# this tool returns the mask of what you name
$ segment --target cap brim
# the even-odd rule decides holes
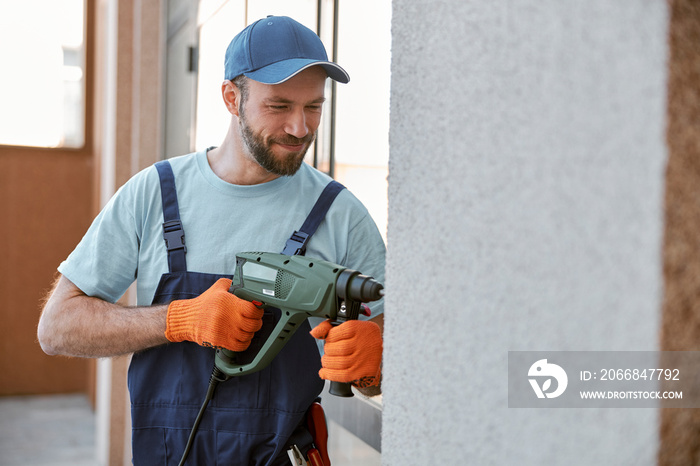
[[[289,79],[303,71],[313,66],[322,66],[330,78],[341,83],[348,83],[350,78],[347,72],[340,66],[332,62],[307,59],[290,59],[275,63],[254,71],[243,73],[247,77],[263,84],[279,84]]]

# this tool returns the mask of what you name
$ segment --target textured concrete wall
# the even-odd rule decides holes
[[[508,409],[507,404],[507,351],[512,350],[658,350],[662,279],[661,263],[663,182],[666,159],[665,132],[667,7],[665,1],[462,1],[394,0],[393,23],[387,285],[383,437],[383,465],[429,464],[528,465],[557,464],[654,464],[658,445],[658,412],[648,409]]]

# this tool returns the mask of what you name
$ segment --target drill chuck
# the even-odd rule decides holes
[[[336,292],[338,297],[347,301],[354,301],[364,303],[375,301],[380,299],[384,295],[383,290],[383,285],[371,277],[364,275],[357,271],[346,269],[339,274],[336,284]]]

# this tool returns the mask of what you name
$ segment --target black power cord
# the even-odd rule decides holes
[[[215,390],[219,383],[228,380],[228,378],[218,367],[214,366],[210,379],[208,389],[204,400],[193,426],[186,446],[178,466],[184,466],[191,449],[198,429],[206,409],[214,394]]]

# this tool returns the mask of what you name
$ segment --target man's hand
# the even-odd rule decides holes
[[[322,368],[319,372],[319,376],[323,379],[339,382],[348,382],[359,388],[377,387],[380,383],[381,377],[382,343],[381,329],[376,323],[368,321],[351,320],[334,327],[327,319],[311,331],[311,335],[315,338],[325,340]]]
[[[238,352],[248,348],[255,332],[261,328],[263,311],[250,302],[243,300],[228,292],[232,280],[223,278],[198,297],[191,299],[173,301],[168,307],[165,336],[170,342],[192,341],[202,346],[227,349]]]

